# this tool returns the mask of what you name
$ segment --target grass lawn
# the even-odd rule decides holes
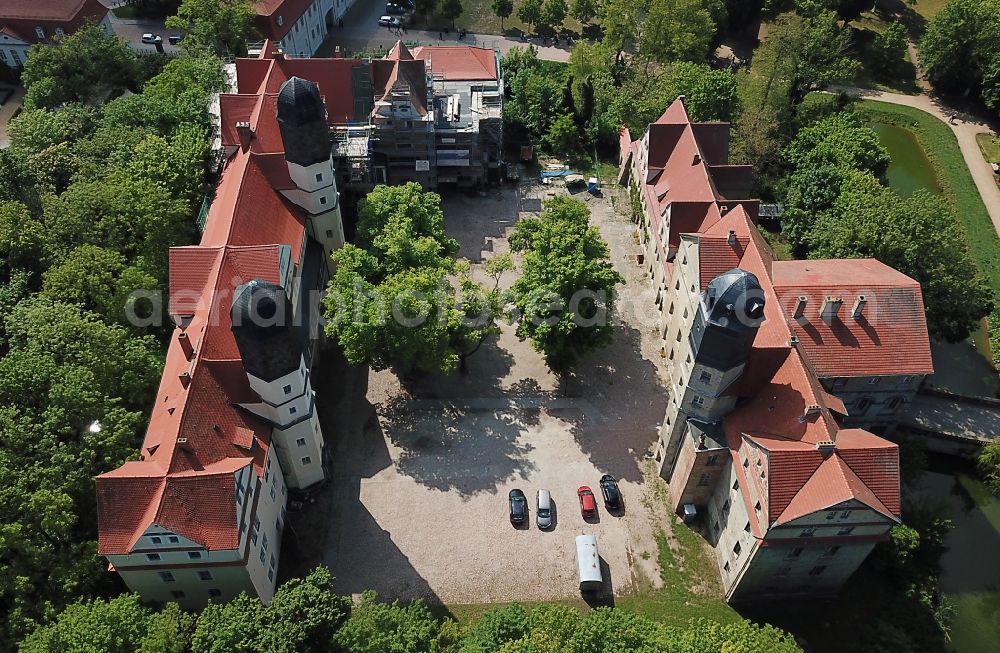
[[[916,81],[916,68],[909,58],[908,52],[904,52],[902,56],[890,70],[883,71],[878,68],[875,61],[871,60],[868,44],[889,25],[881,15],[867,11],[851,24],[858,30],[855,34],[856,40],[854,47],[855,53],[861,64],[861,68],[853,81],[852,85],[863,88],[869,88],[907,94],[918,94],[920,89]]]
[[[861,100],[856,107],[872,121],[898,125],[913,131],[932,164],[944,195],[954,208],[965,233],[970,250],[981,271],[990,283],[996,297],[1000,298],[1000,240],[962,155],[955,137],[949,127],[931,115],[917,109],[870,100]],[[1000,353],[1000,301],[989,319],[994,362]]]
[[[976,135],[977,142],[986,160],[991,163],[1000,163],[1000,138],[989,134],[983,133]]]

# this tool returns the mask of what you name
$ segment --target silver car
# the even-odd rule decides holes
[[[553,524],[551,499],[549,491],[545,489],[541,489],[537,491],[537,501],[536,520],[538,528],[543,529],[551,528]]]

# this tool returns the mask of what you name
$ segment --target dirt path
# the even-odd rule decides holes
[[[996,230],[1000,235],[1000,189],[995,182],[992,167],[983,157],[976,141],[976,135],[980,133],[995,134],[988,124],[979,121],[973,116],[952,110],[937,99],[924,95],[913,96],[867,89],[848,87],[830,87],[831,92],[844,92],[850,95],[915,108],[930,114],[948,125],[956,137],[964,159]],[[949,115],[956,115],[954,123],[949,121]]]

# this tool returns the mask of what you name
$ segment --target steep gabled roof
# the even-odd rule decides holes
[[[431,61],[432,74],[441,75],[445,81],[490,81],[498,79],[498,74],[495,51],[491,49],[460,45],[458,46],[424,46],[415,48],[412,53],[413,58]]]

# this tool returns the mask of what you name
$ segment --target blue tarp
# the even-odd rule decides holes
[[[575,174],[575,171],[571,170],[560,170],[558,171],[542,171],[540,174],[540,179],[550,178],[563,177]]]

